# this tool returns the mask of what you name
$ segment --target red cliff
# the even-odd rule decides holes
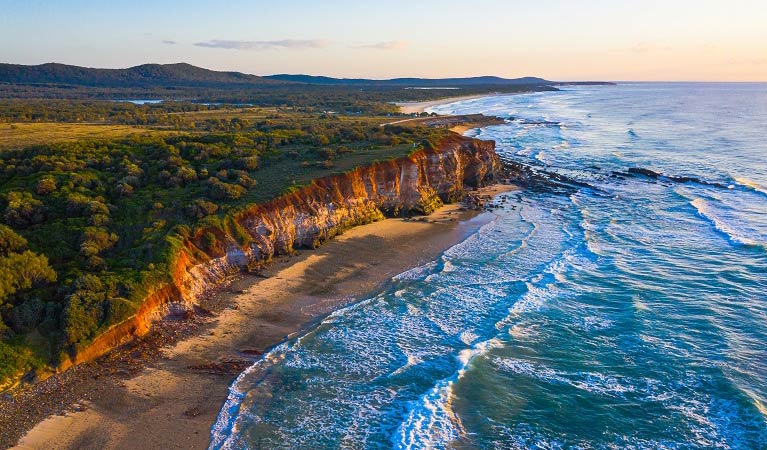
[[[347,228],[389,217],[412,214],[428,214],[443,204],[460,200],[466,187],[478,187],[493,181],[501,172],[502,166],[495,152],[494,142],[469,139],[454,134],[440,142],[436,148],[418,151],[408,157],[376,163],[341,174],[315,180],[312,184],[263,204],[253,205],[233,215],[223,228],[201,229],[185,240],[171,267],[170,281],[157,287],[145,300],[135,315],[105,331],[87,348],[79,352],[73,362],[77,363],[95,358],[125,341],[147,332],[152,322],[161,317],[173,306],[190,307],[206,290],[248,267],[264,264],[276,255],[289,253],[296,248],[305,247],[313,248]],[[211,244],[211,233],[215,238],[215,244]]]

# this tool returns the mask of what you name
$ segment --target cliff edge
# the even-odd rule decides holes
[[[379,162],[344,173],[318,179],[306,186],[262,204],[247,207],[223,221],[224,226],[201,228],[185,237],[179,246],[171,267],[169,280],[155,287],[132,317],[106,330],[89,345],[60,366],[60,371],[78,363],[94,359],[121,344],[148,331],[152,323],[170,312],[191,308],[205,291],[241,271],[263,265],[276,255],[287,254],[298,248],[313,248],[350,227],[390,217],[429,213],[446,203],[459,201],[465,189],[479,187],[493,182],[501,173],[503,168],[492,141],[481,141],[452,134],[434,146],[416,151],[407,157]]]

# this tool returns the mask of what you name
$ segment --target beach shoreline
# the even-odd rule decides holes
[[[61,409],[36,414],[47,419],[31,421],[25,428],[31,430],[18,441],[17,449],[63,449],[88,448],[129,449],[207,448],[210,432],[234,378],[272,347],[304,330],[331,312],[360,300],[382,288],[394,275],[435,259],[444,251],[467,237],[492,218],[492,213],[478,213],[455,204],[444,207],[424,219],[389,219],[353,228],[318,249],[300,251],[293,255],[277,258],[259,275],[242,275],[201,303],[202,312],[187,320],[163,321],[152,334],[133,345],[62,375],[77,386],[58,387],[73,396],[64,398],[69,404]],[[485,197],[516,189],[509,185],[495,185],[478,191]],[[54,393],[57,378],[44,381]]]
[[[498,95],[493,93],[484,93],[486,94],[481,94],[458,96],[452,97],[429,101],[415,102],[396,102],[395,105],[399,107],[401,113],[408,114],[423,113],[428,108],[456,102],[486,97],[490,97]]]

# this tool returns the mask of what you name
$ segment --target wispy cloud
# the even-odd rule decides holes
[[[669,46],[666,46],[653,43],[641,42],[636,45],[630,48],[629,47],[629,51],[636,53],[644,53],[662,51],[669,51],[673,49]]]
[[[383,42],[360,44],[355,44],[350,46],[351,48],[360,49],[390,50],[397,50],[406,48],[410,44],[406,41],[383,41]]]
[[[176,45],[177,43],[176,41],[172,40],[163,40],[161,41],[163,44],[170,45]]]
[[[331,41],[320,39],[303,40],[291,39],[264,41],[225,40],[224,40],[215,39],[207,41],[194,43],[194,45],[199,47],[224,49],[257,51],[283,49],[316,49],[325,48],[332,44]]]

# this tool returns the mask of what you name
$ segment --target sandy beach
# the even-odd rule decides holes
[[[213,311],[187,320],[195,323],[191,332],[178,328],[178,321],[164,321],[157,326],[166,335],[182,334],[182,339],[170,339],[171,344],[158,349],[150,341],[145,345],[151,354],[134,367],[116,364],[122,358],[129,361],[141,352],[141,344],[81,368],[84,374],[63,388],[80,394],[66,410],[35,425],[18,443],[15,449],[202,449],[208,446],[210,428],[227,396],[229,385],[242,370],[256,361],[263,352],[338,308],[360,300],[385,285],[394,275],[431,260],[491,220],[492,214],[464,210],[460,205],[448,205],[422,220],[391,219],[354,228],[316,250],[308,250],[276,259],[261,275],[243,275],[202,303]],[[513,186],[497,185],[480,191],[485,196],[513,190]]]
[[[445,98],[437,100],[420,102],[399,102],[394,104],[400,107],[400,111],[405,114],[422,113],[425,109],[444,104],[484,97],[492,96],[493,94],[488,93],[486,94],[470,95]]]

